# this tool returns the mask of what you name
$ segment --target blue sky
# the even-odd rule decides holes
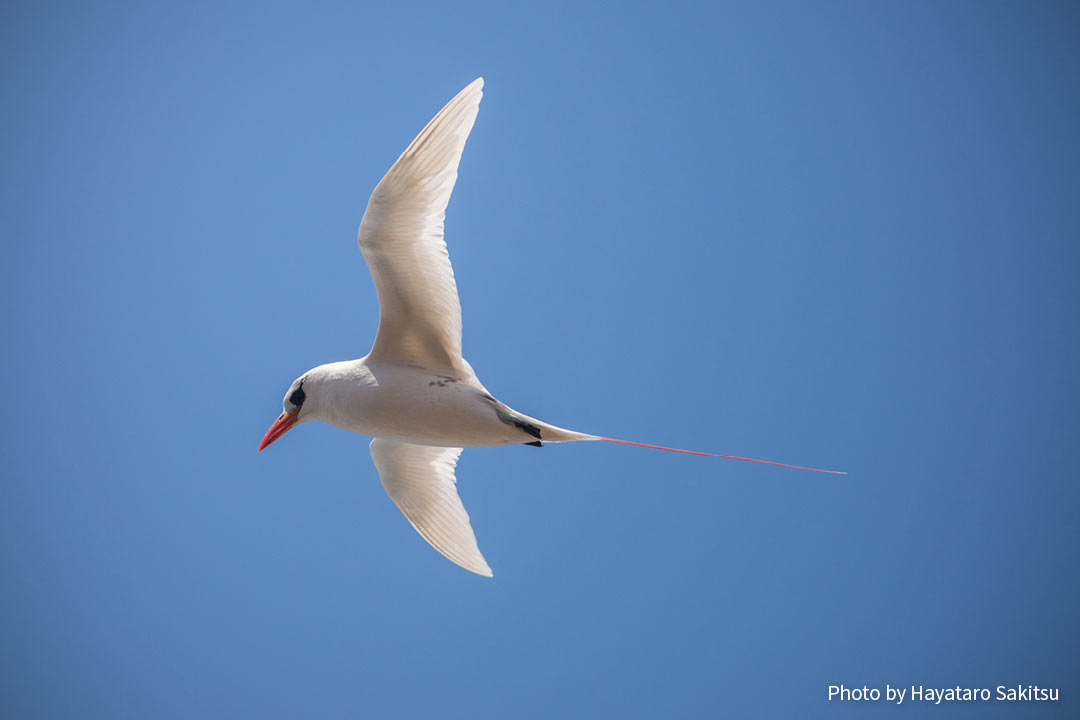
[[[1075,716],[1080,642],[1079,442],[1080,14],[1071,3],[474,4],[470,3],[7,3],[0,9],[3,283],[5,410],[0,426],[6,468],[0,490],[0,707],[8,718],[459,717],[824,717],[891,712],[886,705],[829,705],[829,686],[1058,686],[1058,705],[942,705],[935,716]],[[429,549],[383,493],[363,438],[309,423],[258,455],[255,450],[291,381],[310,366],[366,354],[378,319],[375,293],[354,236],[371,188],[441,104],[480,74],[486,93],[447,215],[447,238],[464,306],[464,352],[490,390],[514,408],[564,426],[627,439],[846,470],[843,478],[600,444],[465,451],[458,485],[495,579],[472,576]]]

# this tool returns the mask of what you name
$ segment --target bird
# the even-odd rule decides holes
[[[373,190],[359,226],[358,243],[375,283],[380,311],[379,324],[371,351],[360,359],[318,365],[293,381],[283,399],[283,411],[266,432],[259,446],[259,453],[291,429],[307,421],[320,421],[372,438],[369,450],[386,492],[419,534],[448,560],[480,576],[494,575],[481,552],[456,486],[456,466],[463,449],[583,441],[604,441],[698,455],[744,460],[820,472],[841,473],[774,462],[639,443],[569,430],[528,416],[499,401],[486,389],[462,354],[462,312],[444,233],[445,212],[456,180],[461,155],[476,118],[483,93],[484,78],[476,78],[448,102],[408,145]]]

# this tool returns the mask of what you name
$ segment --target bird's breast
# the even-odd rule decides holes
[[[329,418],[331,423],[346,430],[374,437],[387,437],[415,443],[451,447],[489,447],[523,442],[519,432],[498,419],[493,399],[474,381],[433,374],[414,368],[374,368],[370,380],[343,389]]]

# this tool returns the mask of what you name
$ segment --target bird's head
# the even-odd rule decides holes
[[[307,373],[293,382],[286,393],[283,402],[283,412],[274,422],[265,434],[259,447],[259,452],[280,437],[295,425],[309,418],[313,404],[310,398],[310,392],[314,384],[309,382],[304,386],[309,377]]]

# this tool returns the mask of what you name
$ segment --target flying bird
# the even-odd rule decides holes
[[[376,285],[381,319],[372,348],[365,358],[316,366],[294,381],[284,396],[283,411],[263,437],[259,452],[300,423],[317,420],[372,438],[370,452],[387,493],[422,537],[448,559],[471,572],[490,577],[493,573],[479,550],[470,520],[456,490],[455,467],[463,448],[584,441],[605,441],[707,456],[746,460],[822,472],[838,472],[624,441],[565,429],[518,412],[493,397],[461,354],[461,306],[443,232],[445,211],[456,180],[460,157],[477,115],[484,81],[478,77],[444,106],[413,140],[374,189],[359,227],[358,243]]]

